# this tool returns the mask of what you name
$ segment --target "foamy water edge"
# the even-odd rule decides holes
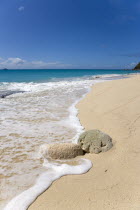
[[[65,164],[56,164],[44,163],[44,166],[48,168],[49,168],[49,172],[43,173],[37,180],[36,184],[32,187],[22,193],[11,200],[8,204],[4,209],[5,210],[25,210],[34,202],[36,198],[46,190],[49,188],[53,181],[57,180],[58,179],[63,176],[67,175],[82,174],[87,172],[92,166],[92,164],[90,160],[85,159],[81,159],[80,162],[81,164],[76,166],[72,166]],[[47,180],[47,184],[46,182]]]
[[[24,191],[20,194],[12,199],[6,206],[3,210],[25,210],[33,203],[36,198],[46,190],[47,190],[52,183],[54,181],[58,179],[63,176],[73,174],[81,174],[85,173],[91,169],[92,165],[92,164],[90,160],[84,159],[80,159],[79,161],[80,165],[72,166],[71,166],[67,164],[50,163],[46,160],[43,165],[48,169],[48,171],[40,175],[36,182],[36,184],[32,187]],[[78,111],[76,108],[76,104],[80,101],[89,93],[91,89],[91,84],[90,86],[89,84],[89,88],[86,94],[82,94],[84,95],[78,100],[73,103],[69,108],[70,116],[69,114],[69,119],[74,126],[77,130],[77,134],[76,135],[72,140],[73,143],[77,143],[78,136],[82,133],[83,129],[84,129],[79,120],[77,116],[78,115]],[[92,85],[102,82],[103,82],[107,80],[94,80],[94,82]]]

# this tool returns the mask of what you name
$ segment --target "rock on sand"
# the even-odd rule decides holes
[[[48,158],[55,159],[71,159],[84,154],[84,152],[80,146],[80,145],[75,144],[71,143],[57,143],[55,144],[49,144],[43,145],[43,156],[47,158],[50,157]]]
[[[94,129],[95,130],[91,130],[87,131],[80,135],[79,140],[78,138],[78,143],[79,145],[85,152],[90,153],[96,153],[105,152],[110,149],[113,145],[112,142],[112,138],[108,135],[98,130]]]

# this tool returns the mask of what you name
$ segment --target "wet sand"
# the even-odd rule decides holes
[[[136,210],[140,209],[140,180],[139,176],[140,172],[140,76],[138,75],[131,78],[113,81],[97,84],[93,87],[91,91],[77,106],[79,110],[79,118],[81,123],[85,128],[87,130],[96,128],[105,132],[113,138],[113,148],[109,151],[105,153],[95,154],[88,154],[84,157],[93,161],[93,167],[89,172],[83,175],[72,175],[66,176],[54,182],[50,188],[40,196],[37,199],[30,207],[29,210],[73,210],[129,210],[131,209]]]

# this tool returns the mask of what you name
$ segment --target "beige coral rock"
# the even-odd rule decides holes
[[[104,133],[101,131],[94,129],[95,130],[90,130],[85,132],[81,134],[78,140],[78,143],[79,145],[85,152],[90,153],[96,153],[105,152],[110,149],[113,145],[112,142],[112,138],[108,135]]]
[[[43,152],[45,157],[47,158],[48,157],[52,159],[71,159],[84,154],[84,152],[79,145],[71,143],[58,143],[54,144],[48,144],[44,145],[44,152]]]

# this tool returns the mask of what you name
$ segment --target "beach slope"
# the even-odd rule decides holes
[[[129,210],[131,209],[136,210],[140,209],[140,177],[139,179],[140,171],[140,76],[138,75],[131,78],[106,82],[94,85],[90,93],[76,106],[79,110],[79,118],[81,123],[85,128],[87,130],[95,128],[103,131],[110,135],[113,139],[113,148],[106,153],[94,154],[88,154],[84,157],[93,161],[93,167],[89,172],[83,175],[72,175],[63,177],[59,180],[53,183],[51,187],[44,193],[30,206],[29,210],[66,210],[124,210]]]

